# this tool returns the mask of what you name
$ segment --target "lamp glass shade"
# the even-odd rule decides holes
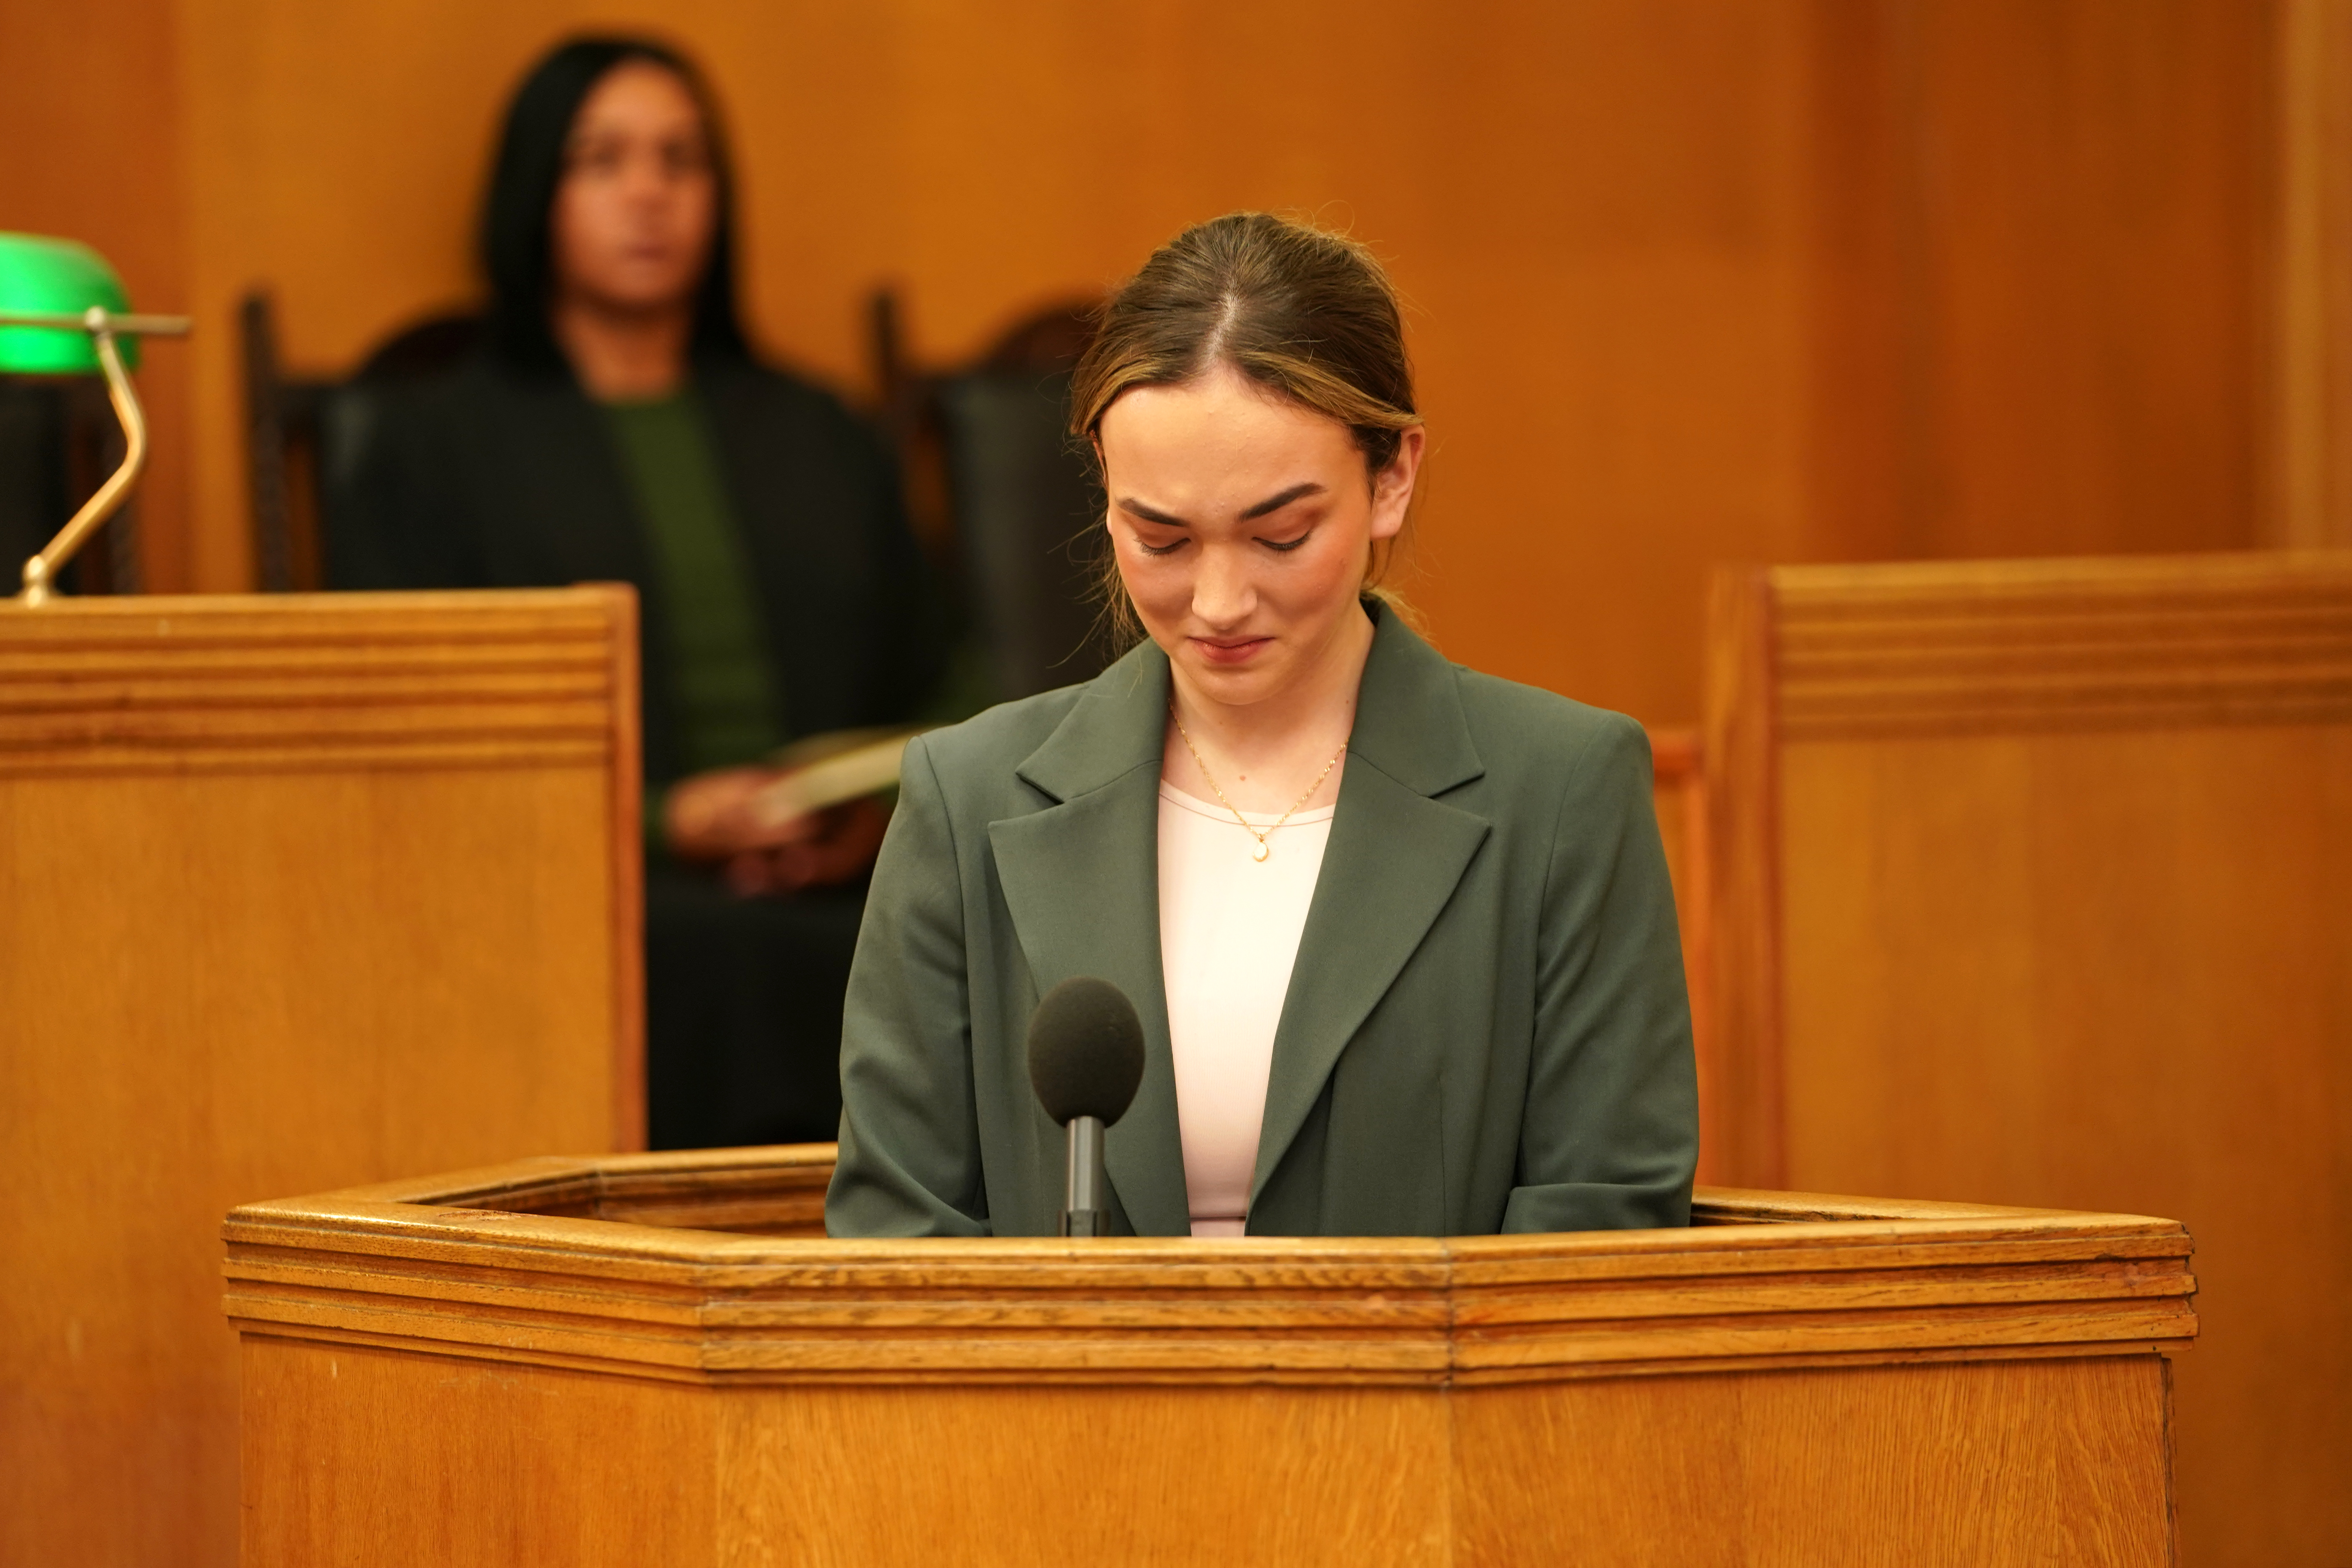
[[[71,240],[0,231],[0,312],[80,314],[94,305],[119,313],[129,310],[128,300],[115,272],[93,248]],[[94,343],[86,330],[0,324],[0,373],[25,374],[98,374],[101,370]],[[127,367],[137,364],[137,338],[127,334],[116,342]]]

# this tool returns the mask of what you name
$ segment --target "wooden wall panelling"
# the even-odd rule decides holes
[[[1777,874],[1780,892],[1760,909],[1722,898],[1719,949],[1779,950],[1764,963],[1719,963],[1721,1043],[1735,1075],[1779,1068],[1784,1179],[1800,1185],[1963,1194],[1981,1201],[2179,1213],[2198,1235],[2210,1337],[2179,1370],[2182,1531],[2194,1562],[2318,1565],[2351,1552],[2352,1352],[2339,1331],[2352,1269],[2352,556],[2315,554],[1839,568],[1799,566],[1732,577],[1718,602],[1708,753],[1717,757],[1718,883]],[[1774,737],[1742,765],[1740,734]]]
[[[2276,492],[2272,500],[2268,542],[2300,547],[2352,547],[2352,4],[2345,0],[2280,0],[2278,27],[2279,106],[2277,272],[2274,300]]]
[[[2284,353],[2301,340],[2273,241],[2274,187],[2300,191],[2292,89],[2298,23],[2341,0],[1580,0],[1463,17],[1428,0],[1304,0],[1269,11],[1223,0],[1128,16],[1024,0],[965,16],[899,0],[855,8],[677,0],[660,26],[709,62],[730,109],[745,173],[746,300],[759,335],[799,363],[855,387],[864,358],[860,301],[885,278],[902,285],[919,358],[961,358],[1035,302],[1100,288],[1184,223],[1242,205],[1302,211],[1352,228],[1391,259],[1409,297],[1423,396],[1434,433],[1417,594],[1456,658],[1658,721],[1695,718],[1709,563],[2245,546],[2266,535]],[[0,107],[1,144],[36,150],[0,171],[5,222],[88,236],[122,261],[141,300],[196,313],[197,337],[151,356],[158,466],[144,492],[155,584],[220,590],[249,586],[235,304],[257,284],[276,289],[296,364],[341,372],[398,325],[474,294],[472,216],[499,105],[530,57],[562,34],[617,17],[583,0],[292,7],[249,0],[104,0],[102,30],[131,40],[104,115],[83,92],[82,34],[34,6],[0,24],[0,49],[29,88]],[[1202,107],[1188,129],[1093,135],[1091,86],[1110,79]],[[1282,64],[1304,50],[1330,67],[1302,84]],[[1277,93],[1297,108],[1269,130],[1255,110]]]
[[[0,1560],[28,1563],[226,1564],[236,1553],[236,1357],[216,1312],[217,1221],[226,1205],[293,1184],[375,1176],[552,1148],[628,1148],[642,1142],[634,600],[624,588],[538,594],[83,601],[0,608],[0,1166],[11,1199],[0,1232]]]
[[[1712,587],[1712,632],[1707,644],[1707,705],[1701,743],[1707,768],[1708,1005],[1717,1093],[1702,1104],[1702,1129],[1714,1147],[1709,1172],[1716,1179],[1764,1187],[1782,1185],[1785,1172],[1780,949],[1780,862],[1768,849],[1778,841],[1778,785],[1775,748],[1770,602],[1760,577],[1749,570],[1719,571]]]
[[[833,1150],[814,1147],[533,1162],[238,1209],[227,1221],[227,1311],[244,1337],[247,1563],[583,1561],[1025,1563],[1072,1553],[1118,1561],[1514,1564],[1586,1549],[1607,1562],[1972,1563],[2053,1550],[2119,1564],[2170,1562],[2165,1358],[2195,1332],[2186,1233],[2165,1219],[1709,1189],[1688,1231],[1450,1239],[828,1241],[808,1234]]]
[[[901,284],[918,358],[959,359],[1037,301],[1100,289],[1184,224],[1243,205],[1304,212],[1352,229],[1390,258],[1407,294],[1423,400],[1435,435],[1414,591],[1452,654],[1475,666],[1667,723],[1696,717],[1706,572],[1711,562],[2233,546],[2255,540],[2270,394],[2266,194],[2275,159],[2271,0],[1575,0],[1465,18],[1428,0],[1304,0],[1270,10],[1221,0],[1129,16],[1028,0],[963,15],[901,0],[855,8],[677,0],[661,26],[710,64],[740,143],[750,319],[773,348],[853,388],[865,359],[861,302],[879,279]],[[248,583],[233,311],[247,289],[273,286],[297,365],[341,371],[402,322],[473,294],[472,214],[500,102],[531,56],[564,32],[612,19],[583,0],[410,0],[361,8],[194,0],[174,16],[176,111],[155,127],[181,178],[185,274],[162,302],[194,310],[193,433],[160,458],[196,465],[188,583],[224,589]],[[1201,109],[1189,126],[1095,135],[1092,86],[1110,79]],[[1304,50],[1329,68],[1303,83],[1283,63]],[[1270,129],[1256,112],[1275,94],[1296,108]],[[42,57],[70,75],[69,29]]]
[[[1811,7],[1816,127],[1809,185],[1809,496],[1826,545],[1801,555],[1748,547],[1716,559],[1854,560],[2244,548],[2263,540],[2270,454],[2276,5],[2236,0],[1823,0]]]
[[[1709,880],[1713,858],[1708,850],[1709,804],[1703,747],[1696,730],[1650,731],[1654,775],[1654,801],[1674,892],[1689,999],[1700,1101],[1702,1132],[1697,1177],[1703,1184],[1723,1180],[1717,1133],[1727,1110],[1712,1023],[1714,930]]]
[[[1242,205],[1299,212],[1355,231],[1390,258],[1409,298],[1421,392],[1439,445],[1421,520],[1427,574],[1407,579],[1456,658],[1664,722],[1694,717],[1703,563],[1719,555],[1813,556],[1800,457],[1805,302],[1797,210],[1807,145],[1804,5],[1789,0],[1725,8],[1710,0],[1528,6],[1470,23],[1433,0],[1303,0],[1272,8],[1213,0],[1174,13],[1085,11],[1054,0],[1018,0],[982,16],[895,1],[853,9],[677,0],[660,25],[709,65],[738,139],[745,184],[746,307],[758,336],[798,363],[856,390],[866,357],[861,302],[880,279],[902,285],[915,358],[960,360],[1038,302],[1099,290],[1185,225]],[[402,322],[474,293],[473,215],[499,105],[532,56],[562,33],[610,18],[580,0],[520,0],[489,11],[455,0],[290,10],[247,0],[194,0],[187,19],[188,148],[201,376],[202,582],[224,589],[247,584],[234,301],[257,281],[274,287],[295,364],[340,372]],[[1090,103],[1104,80],[1199,106],[1190,123],[1103,139]],[[1257,111],[1276,93],[1295,107],[1270,129]],[[1305,52],[1327,65],[1304,80],[1283,63]]]

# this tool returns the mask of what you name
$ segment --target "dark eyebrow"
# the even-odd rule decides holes
[[[1190,526],[1186,521],[1130,498],[1121,497],[1118,503],[1120,510],[1146,521],[1169,527],[1186,528]]]
[[[1251,521],[1268,515],[1300,499],[1323,492],[1324,488],[1318,481],[1306,481],[1291,487],[1245,510],[1241,515],[1242,521]]]
[[[1256,503],[1240,514],[1242,521],[1252,521],[1266,516],[1301,499],[1324,492],[1325,487],[1316,481],[1303,481]],[[1190,528],[1187,521],[1131,498],[1122,497],[1118,503],[1120,510],[1148,521],[1168,527]]]

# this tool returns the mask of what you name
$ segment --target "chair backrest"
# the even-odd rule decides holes
[[[266,592],[314,591],[329,584],[339,549],[332,499],[363,456],[383,388],[449,370],[480,341],[481,320],[469,313],[443,311],[409,324],[381,343],[349,378],[296,376],[286,370],[278,346],[273,301],[265,290],[245,298],[239,312],[247,402],[247,458],[257,584]]]
[[[1105,666],[1104,649],[1096,643],[1094,485],[1087,468],[1070,454],[1065,427],[1069,374],[981,372],[945,378],[935,388],[955,526],[976,626],[989,651],[997,692],[1006,700],[1089,679]]]
[[[1103,668],[1111,650],[1097,638],[1096,489],[1090,467],[1065,432],[1070,373],[1091,335],[1091,305],[1078,301],[1060,302],[1023,318],[969,364],[922,371],[904,356],[896,296],[884,290],[874,304],[874,351],[887,422],[899,447],[916,524],[945,563],[958,588],[965,644],[984,671],[980,700],[1004,700],[1089,679]]]

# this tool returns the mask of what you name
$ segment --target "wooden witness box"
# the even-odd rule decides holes
[[[0,1563],[211,1567],[236,1553],[237,1363],[215,1300],[219,1215],[239,1201],[564,1148],[630,1148],[644,1142],[635,602],[625,587],[537,593],[142,597],[0,605],[0,1181],[11,1197],[0,1224]]]
[[[1705,785],[1712,957],[1695,952],[1708,1178],[1752,1186],[1967,1195],[1998,1204],[2166,1214],[2194,1229],[2210,1343],[2179,1369],[2182,1550],[2195,1563],[2340,1568],[2352,1557],[2352,551],[1785,568],[1725,573],[1714,605]]]
[[[226,1310],[241,1334],[246,1564],[1236,1563],[1365,1564],[2164,1563],[2172,1561],[2168,1359],[2195,1335],[2188,1234],[2169,1220],[1702,1188],[1691,1230],[1446,1239],[828,1241],[820,1233],[830,1145],[540,1161],[235,1209],[226,1221]]]

